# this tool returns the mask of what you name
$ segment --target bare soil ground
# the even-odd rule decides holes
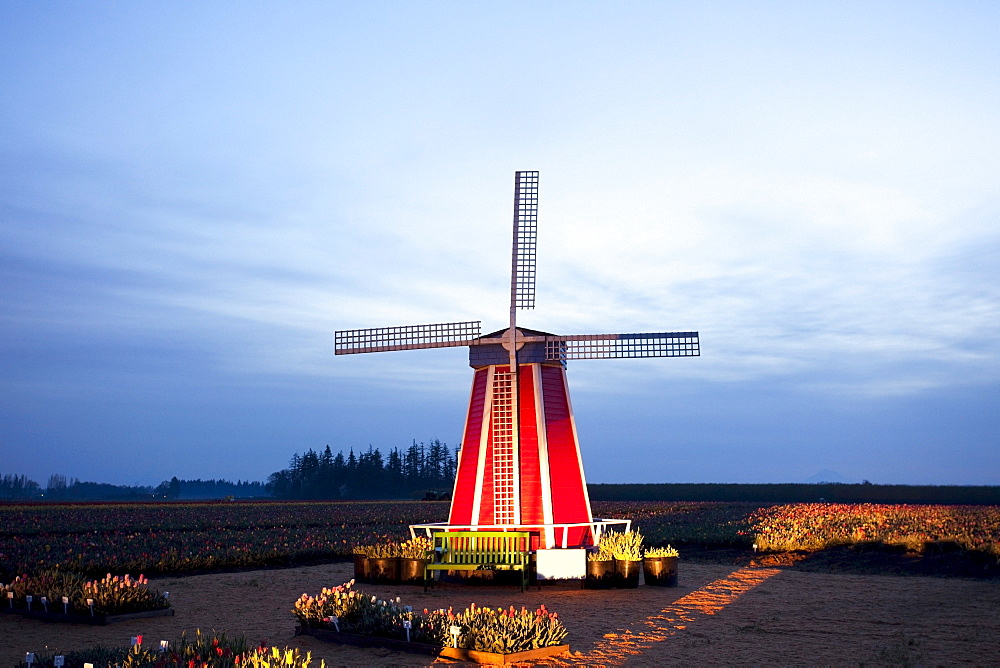
[[[899,555],[876,555],[867,562],[856,554],[754,556],[716,551],[680,561],[678,588],[641,587],[633,590],[591,591],[563,584],[522,593],[516,588],[446,585],[426,593],[414,586],[362,586],[367,593],[401,598],[416,609],[477,605],[535,607],[541,603],[559,613],[570,632],[571,653],[548,662],[559,665],[653,666],[710,664],[907,665],[1000,665],[1000,577],[931,577]],[[177,615],[98,627],[40,622],[7,615],[0,618],[0,667],[17,665],[27,651],[50,652],[128,643],[130,637],[142,633],[147,643],[179,638],[181,631],[216,630],[275,645],[301,647],[332,666],[424,666],[432,661],[427,657],[389,650],[347,647],[294,635],[295,620],[290,610],[296,597],[351,578],[352,564],[341,563],[294,568],[160,578],[150,586],[169,593]],[[953,567],[962,575],[968,564]]]

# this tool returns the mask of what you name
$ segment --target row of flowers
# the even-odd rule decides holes
[[[56,566],[97,577],[107,571],[155,574],[281,565],[350,556],[355,545],[379,546],[395,539],[401,526],[445,519],[448,504],[413,502],[360,502],[248,503],[238,502],[229,504],[110,504],[0,505],[0,527],[17,527],[0,538],[0,580]],[[756,543],[760,549],[811,549],[850,542],[878,542],[909,545],[919,549],[924,542],[953,541],[963,548],[1000,554],[1000,508],[993,506],[929,506],[862,504],[791,504],[763,506],[749,503],[605,502],[593,504],[596,516],[627,517],[640,524],[649,545],[688,544],[749,547]]]
[[[984,552],[1000,558],[1000,508],[976,506],[941,506],[898,504],[844,504],[812,503],[778,505],[758,510],[750,516],[751,528],[749,532],[757,549],[766,551],[815,550],[841,545],[868,543],[896,546],[918,551],[946,542],[963,549]]]
[[[183,632],[179,642],[161,641],[157,644],[144,643],[141,635],[134,638],[131,646],[101,647],[71,652],[61,655],[33,654],[30,666],[26,661],[16,668],[54,668],[60,664],[65,668],[84,668],[87,664],[97,668],[309,668],[313,666],[325,667],[325,661],[314,662],[310,652],[303,652],[297,648],[269,647],[265,640],[256,646],[250,645],[243,636],[231,638],[225,634],[213,633],[210,637],[197,630],[195,639],[189,640]]]
[[[454,647],[485,652],[512,653],[559,645],[566,639],[568,632],[556,613],[549,612],[543,605],[533,611],[527,609],[478,607],[474,603],[464,610],[456,612],[453,608],[414,612],[411,606],[403,606],[400,599],[382,599],[353,588],[354,580],[342,585],[323,589],[315,596],[304,594],[295,602],[293,611],[302,627],[313,628],[401,640],[443,647]]]
[[[134,579],[128,575],[114,577],[109,573],[102,579],[90,580],[79,574],[51,568],[34,575],[20,575],[8,584],[0,584],[0,606],[13,611],[31,611],[86,615],[117,615],[165,609],[170,607],[167,595],[150,589],[148,580],[143,574]]]

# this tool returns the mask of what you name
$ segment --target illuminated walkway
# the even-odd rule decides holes
[[[679,599],[662,610],[637,623],[634,627],[607,634],[589,652],[568,657],[561,657],[551,662],[563,665],[622,665],[631,657],[641,654],[655,643],[662,642],[707,616],[718,613],[745,593],[781,571],[776,569],[742,568]]]

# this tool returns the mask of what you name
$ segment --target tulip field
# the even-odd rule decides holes
[[[289,565],[349,557],[353,546],[407,538],[408,524],[446,520],[448,502],[265,502],[0,504],[0,582],[15,574],[38,571],[56,566],[98,578],[108,572],[162,574]],[[1000,559],[1000,506],[887,505],[883,504],[771,504],[724,502],[604,502],[593,504],[595,517],[630,518],[646,537],[646,545],[660,545],[751,548],[767,551],[810,550],[855,543],[898,545],[918,551],[931,544],[948,542],[960,549],[986,553]]]

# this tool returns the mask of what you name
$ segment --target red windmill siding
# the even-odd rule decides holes
[[[590,507],[564,370],[560,364],[521,364],[518,372],[520,396],[518,401],[520,426],[516,478],[519,491],[519,507],[520,525],[591,523]],[[493,474],[493,437],[491,424],[490,381],[494,373],[507,373],[508,365],[492,365],[475,371],[449,522],[453,524],[486,525],[499,524],[494,515]],[[590,532],[586,527],[569,531],[568,547],[590,543]],[[550,537],[541,536],[540,543],[544,547],[551,541]],[[539,417],[543,427],[539,430]]]

